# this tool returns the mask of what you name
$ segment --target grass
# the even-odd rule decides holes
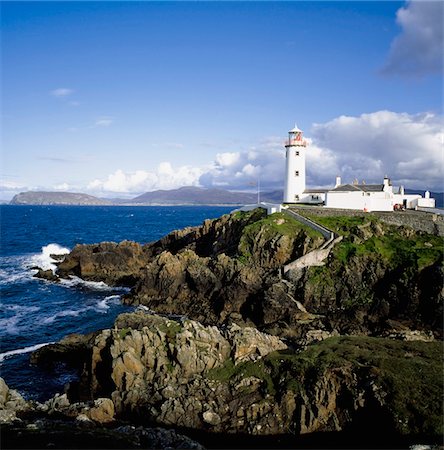
[[[296,239],[299,235],[304,234],[314,240],[322,238],[320,233],[301,223],[285,213],[275,213],[262,218],[248,225],[243,228],[238,248],[239,254],[238,258],[241,262],[246,263],[252,258],[251,250],[260,237],[263,242],[268,242],[279,236],[286,236],[292,239]]]
[[[430,435],[440,435],[443,431],[442,417],[443,373],[443,342],[400,341],[380,338],[354,336],[343,336],[330,338],[310,346],[300,354],[290,350],[274,352],[259,361],[242,363],[235,366],[230,358],[223,366],[208,371],[206,376],[215,380],[237,383],[243,378],[254,376],[264,381],[264,389],[272,395],[290,390],[296,393],[301,391],[310,392],[326,371],[335,371],[341,368],[359,375],[361,389],[369,389],[370,380],[384,392],[384,402],[401,434],[413,434],[423,432]]]
[[[229,357],[223,365],[209,370],[206,375],[209,379],[225,382],[232,380],[239,380],[251,377],[255,377],[265,382],[264,387],[267,393],[274,395],[276,391],[273,381],[269,372],[265,365],[263,360],[255,361],[257,362],[250,361],[235,365],[232,359]]]
[[[157,327],[161,332],[165,333],[169,340],[175,340],[177,334],[181,332],[182,330],[182,325],[178,322],[173,320],[169,320],[165,323],[160,323]]]
[[[361,216],[336,216],[332,217],[306,216],[343,236],[343,241],[335,247],[333,254],[340,263],[347,264],[353,256],[369,255],[384,260],[389,266],[408,265],[414,265],[420,270],[437,262],[443,260],[444,241],[442,237],[422,233],[418,233],[408,236],[397,227],[384,224],[374,215],[368,214]],[[364,239],[361,230],[369,226],[373,234]],[[377,225],[384,230],[383,236],[373,229]]]
[[[131,328],[123,328],[119,330],[119,337],[120,339],[124,339],[128,334],[131,334]]]

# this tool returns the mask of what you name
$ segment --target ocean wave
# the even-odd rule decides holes
[[[80,278],[76,276],[71,275],[69,279],[60,279],[60,285],[68,287],[77,287],[82,286],[92,290],[105,291],[118,291],[122,292],[123,291],[128,292],[129,288],[120,287],[116,287],[110,286],[103,282],[87,281]]]
[[[19,323],[23,320],[27,319],[28,315],[31,313],[39,311],[41,307],[35,306],[26,306],[14,304],[10,305],[6,304],[7,305],[1,304],[0,308],[6,315],[10,312],[13,312],[14,315],[9,317],[4,317],[0,319],[0,328],[4,334],[18,334],[21,330]]]
[[[111,305],[116,305],[120,304],[121,295],[112,295],[106,297],[102,300],[100,300],[97,304],[97,308],[100,310],[105,310],[105,311],[109,309]]]
[[[0,263],[3,269],[0,269],[0,285],[7,285],[24,282],[29,280],[32,276],[28,269],[24,267],[25,263],[28,258],[25,256],[15,256],[13,257],[9,256],[7,257],[0,257]]]
[[[53,342],[49,342],[47,343],[37,344],[35,345],[19,349],[9,351],[2,353],[0,353],[0,363],[4,361],[4,359],[17,355],[32,352],[47,345],[52,344],[53,344]]]
[[[112,305],[119,305],[121,296],[119,295],[112,295],[96,301],[95,304],[76,309],[60,311],[48,317],[42,319],[40,322],[43,325],[48,325],[53,323],[57,320],[64,317],[76,317],[87,312],[92,311],[102,314],[106,313]]]
[[[70,253],[70,249],[63,247],[56,243],[51,243],[42,247],[42,252],[31,257],[29,262],[31,266],[36,266],[41,268],[44,270],[51,270],[54,272],[56,268],[55,262],[58,262],[49,255],[62,255]]]

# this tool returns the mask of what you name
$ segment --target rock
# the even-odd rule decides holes
[[[114,418],[115,409],[114,411],[114,405],[111,399],[105,398],[100,398],[94,401],[94,406],[89,410],[88,417],[92,420],[99,423],[104,423],[113,422]]]
[[[37,273],[33,275],[34,277],[44,279],[48,281],[55,282],[59,282],[60,280],[58,276],[50,269],[45,270],[40,268],[36,268],[39,269]]]
[[[286,349],[287,345],[275,336],[268,335],[260,332],[256,329],[247,327],[248,328],[242,328],[234,324],[227,329],[226,334],[232,346],[232,354],[235,364],[249,360],[254,361],[263,357],[273,351]]]
[[[31,409],[31,404],[26,401],[20,394],[17,390],[9,389],[3,378],[0,378],[0,423],[3,424],[10,423],[18,420],[17,413],[21,413],[27,411]]]
[[[187,449],[204,450],[203,446],[197,442],[172,430],[157,428],[136,427],[132,426],[106,427],[95,426],[87,416],[81,414],[71,421],[65,421],[46,419],[40,419],[35,421],[2,425],[2,448],[77,448],[82,449],[103,448],[127,449],[132,448],[155,449],[161,448],[166,449]]]
[[[209,410],[210,411],[205,411],[203,414],[203,420],[207,423],[211,425],[218,425],[221,423],[221,419],[219,415]]]

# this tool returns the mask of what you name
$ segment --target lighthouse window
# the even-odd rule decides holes
[[[299,171],[295,171],[295,176],[298,177],[299,175]]]
[[[299,195],[295,195],[295,201],[299,201]]]
[[[295,151],[295,156],[299,156],[299,151]]]

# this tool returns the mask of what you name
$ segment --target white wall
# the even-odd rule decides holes
[[[435,208],[435,199],[433,198],[419,198],[417,201],[417,207]]]
[[[388,193],[382,192],[367,193],[359,191],[355,191],[351,192],[327,192],[326,199],[326,207],[335,208],[360,210],[363,211],[393,211],[393,206],[391,197]]]
[[[352,192],[327,192],[326,197],[325,206],[328,207],[333,208],[350,209],[363,210],[366,204],[365,199],[362,192],[358,191]]]

